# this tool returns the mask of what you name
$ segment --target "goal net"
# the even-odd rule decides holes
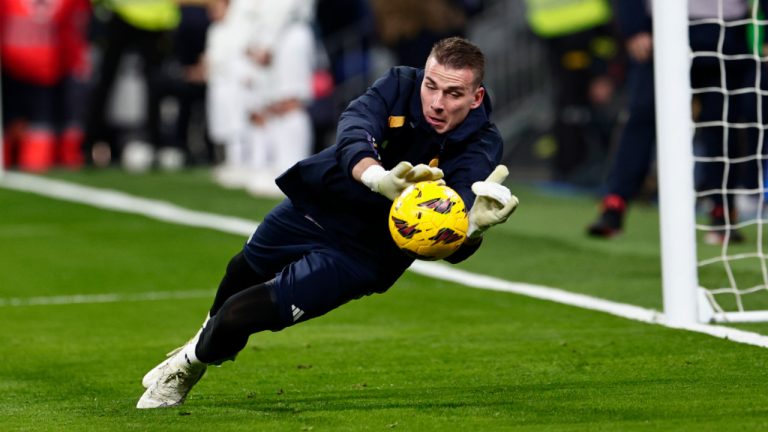
[[[695,0],[672,2],[655,0],[653,7],[659,162],[665,314],[669,320],[681,322],[733,322],[768,321],[768,254],[765,250],[766,198],[765,105],[768,87],[761,27],[764,23],[757,1],[744,0],[742,8],[733,6],[740,1],[722,0]],[[679,86],[680,70],[688,72],[682,91],[671,87]],[[669,152],[665,147],[681,147],[680,143],[688,143],[686,156],[680,148]],[[682,99],[670,104],[676,112],[665,106],[669,97]],[[678,41],[666,47],[674,36],[682,37],[685,47]],[[680,65],[680,54],[684,48],[685,65]],[[685,206],[691,205],[697,210],[692,216]],[[689,171],[693,181],[681,181]],[[679,68],[670,77],[670,66]],[[681,36],[680,27],[690,32]],[[686,129],[674,132],[663,129]]]

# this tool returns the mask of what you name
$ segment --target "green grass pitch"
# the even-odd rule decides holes
[[[255,334],[237,360],[209,370],[182,407],[149,411],[135,409],[143,374],[194,333],[204,317],[227,260],[239,250],[245,238],[212,230],[192,228],[0,188],[0,431],[388,431],[760,431],[768,429],[768,406],[766,402],[768,350],[511,294],[479,290],[408,273],[387,293],[357,300],[321,318],[279,332]],[[550,196],[524,186],[510,185],[521,199],[521,207],[508,223],[489,232],[483,249],[460,268],[511,280],[546,285],[649,308],[661,308],[657,211],[652,207],[634,206],[625,237],[608,242],[587,239],[582,231],[596,211],[593,198]],[[259,220],[274,203],[212,186],[205,171],[131,176],[110,170],[78,173],[55,173],[50,176],[168,201],[190,208]],[[114,294],[120,301],[46,305],[12,305],[12,298]],[[211,291],[211,295],[179,299],[140,300],[141,293]],[[768,325],[754,324],[740,327],[768,334]]]

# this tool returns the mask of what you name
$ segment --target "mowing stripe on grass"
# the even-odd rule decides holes
[[[0,179],[0,186],[12,189],[123,212],[137,214],[172,223],[205,228],[246,236],[251,234],[258,222],[244,219],[190,210],[162,201],[137,197],[120,192],[96,188],[20,173],[5,173]],[[461,270],[439,263],[416,261],[410,269],[415,273],[480,289],[508,292],[586,309],[603,312],[633,320],[702,333],[736,342],[768,348],[768,337],[759,334],[721,326],[702,324],[675,326],[668,324],[663,313],[653,310],[606,300],[549,287],[513,282]],[[164,295],[175,295],[171,293],[147,293],[131,296],[113,294],[54,297],[41,297],[29,299],[0,299],[0,306],[17,306],[39,304],[89,303],[119,301],[133,301],[162,299]],[[211,291],[187,291],[174,294],[184,296],[211,295]]]

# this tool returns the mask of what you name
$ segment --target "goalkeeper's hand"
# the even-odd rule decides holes
[[[362,174],[361,181],[373,191],[381,194],[392,200],[396,198],[410,185],[423,181],[431,181],[440,180],[443,176],[443,172],[438,168],[422,164],[414,166],[408,162],[404,161],[399,163],[391,170],[386,170],[380,165],[373,165],[367,168]]]
[[[469,220],[468,237],[474,239],[480,237],[489,227],[505,222],[518,206],[519,202],[518,198],[511,193],[509,189],[502,185],[509,172],[505,166],[499,164],[485,181],[475,182],[472,186],[472,191],[477,195],[469,214]]]

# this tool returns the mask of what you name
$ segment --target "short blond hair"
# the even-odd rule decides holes
[[[476,87],[480,86],[484,79],[485,63],[485,57],[481,49],[464,38],[458,37],[449,37],[441,40],[434,44],[428,58],[433,58],[441,65],[454,69],[471,69],[474,74],[474,79],[473,83]]]

